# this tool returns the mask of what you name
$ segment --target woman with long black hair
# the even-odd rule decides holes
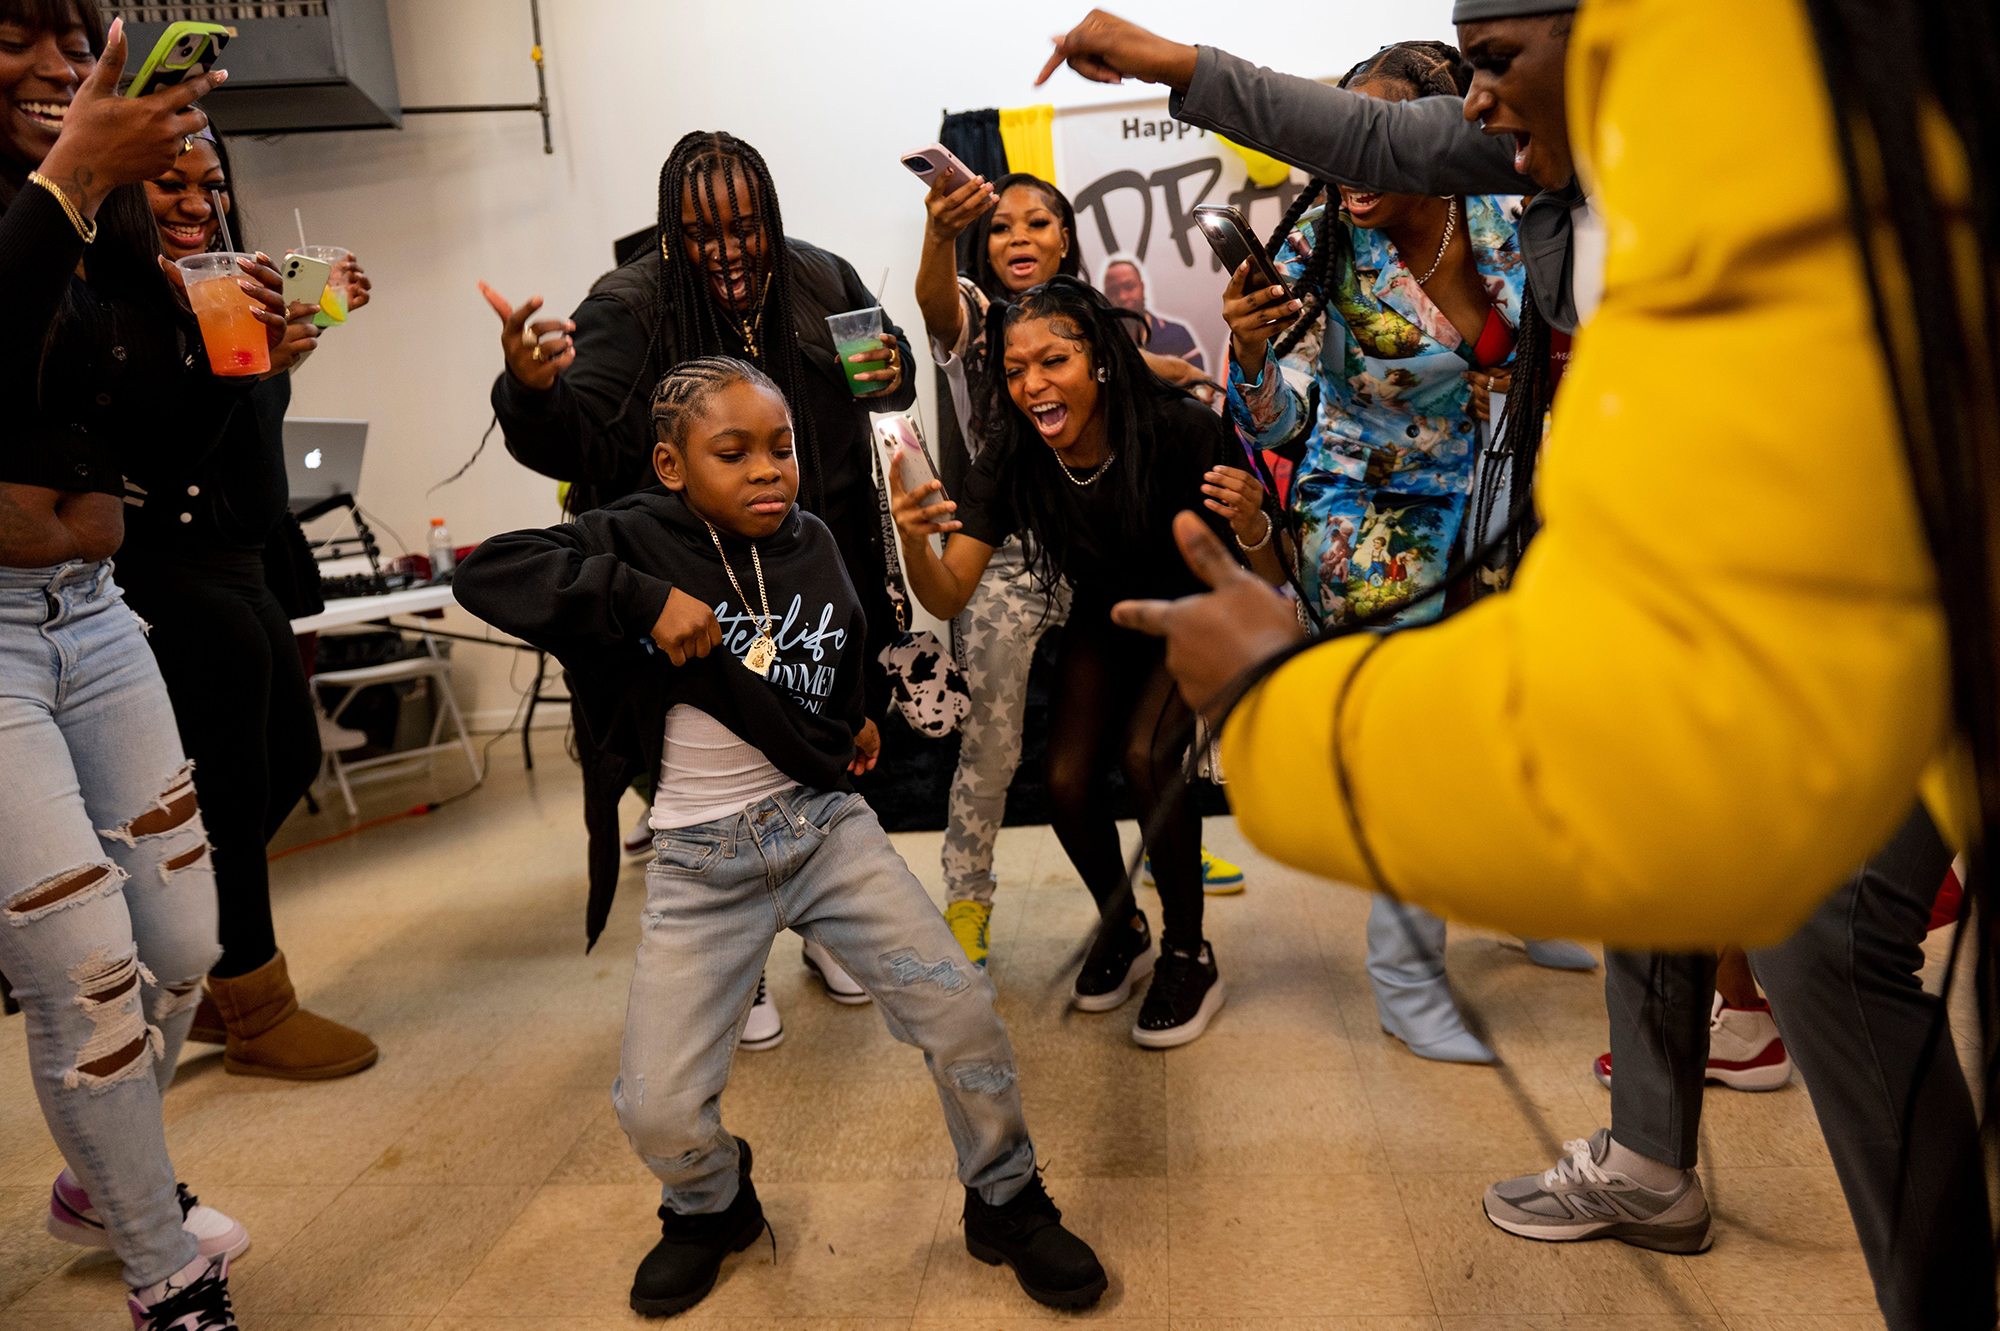
[[[1214,468],[1242,462],[1241,451],[1223,420],[1151,371],[1124,325],[1135,319],[1074,278],[1060,276],[989,312],[978,410],[988,425],[982,451],[955,501],[937,501],[938,481],[906,494],[894,475],[889,482],[910,589],[933,615],[952,617],[970,601],[995,550],[1021,533],[1029,572],[1047,595],[1066,582],[1073,600],[1061,651],[1050,730],[1048,781],[1057,836],[1102,910],[1122,897],[1126,874],[1118,833],[1098,785],[1106,762],[1120,763],[1143,819],[1152,822],[1173,788],[1187,745],[1180,732],[1189,716],[1165,670],[1159,645],[1110,624],[1110,603],[1131,595],[1174,595],[1193,588],[1189,574],[1173,556],[1171,525],[1176,510],[1203,505]],[[1157,966],[1144,912],[1109,921],[1073,988],[1072,1003],[1082,1011],[1108,1011],[1124,1003],[1149,970],[1154,977],[1131,1033],[1141,1046],[1170,1047],[1198,1038],[1223,1002],[1224,990],[1211,946],[1203,936],[1199,812],[1191,800],[1179,799],[1149,851],[1165,917]],[[1263,576],[1281,578],[1264,515],[1253,504],[1224,516],[1221,504],[1204,510],[1210,527],[1239,543]],[[929,538],[952,532],[940,557]]]
[[[979,177],[962,181],[949,169],[937,175],[925,200],[928,220],[915,288],[934,359],[945,381],[952,408],[940,423],[939,467],[946,494],[954,494],[981,452],[986,431],[972,401],[973,388],[987,369],[987,311],[1060,275],[1084,280],[1071,201],[1052,184],[1027,172],[1013,172],[989,184]],[[1070,591],[1061,581],[1047,586],[1030,572],[1020,538],[1006,540],[994,553],[975,592],[952,626],[972,705],[959,725],[960,751],[950,790],[947,827],[941,853],[947,895],[946,918],[971,961],[985,965],[996,881],[992,856],[1010,785],[1019,765],[1030,668],[1041,636],[1066,622]],[[1206,891],[1241,891],[1242,872],[1202,851],[1202,874]],[[1192,369],[1184,359],[1141,353],[1154,372],[1185,377]],[[1238,469],[1233,479],[1254,485],[1248,473]],[[956,271],[960,249],[967,255],[963,274]]]
[[[713,354],[743,358],[771,375],[793,410],[802,465],[800,502],[829,526],[868,619],[869,639],[864,672],[870,718],[881,718],[889,703],[889,682],[877,656],[897,633],[887,591],[879,506],[871,477],[869,412],[906,410],[916,397],[904,364],[902,331],[891,324],[879,350],[852,354],[856,380],[881,386],[859,397],[850,389],[825,318],[879,304],[846,259],[785,234],[778,193],[763,157],[752,145],[724,131],[700,131],[681,137],[660,170],[658,241],[601,279],[569,320],[535,319],[539,296],[517,307],[481,284],[500,319],[506,367],[496,380],[491,399],[510,454],[543,475],[569,482],[568,511],[585,512],[654,484],[650,394],[663,373],[682,362]],[[623,787],[612,787],[585,762],[586,821],[591,830],[589,937],[594,941],[609,910],[620,850],[616,808]],[[825,953],[808,943],[805,959],[837,1001],[866,1003],[866,993]],[[783,1032],[766,994],[749,1032],[773,1045]]]
[[[128,601],[153,627],[148,639],[167,684],[207,819],[216,877],[223,955],[211,970],[189,1039],[223,1045],[227,1073],[292,1080],[324,1080],[372,1067],[380,1051],[366,1035],[298,1006],[272,917],[265,845],[313,782],[321,763],[317,717],[289,617],[266,581],[266,551],[287,515],[288,488],[281,437],[295,369],[317,346],[311,306],[298,303],[272,356],[272,371],[251,388],[211,451],[170,460],[147,453],[126,464],[138,487],[128,494],[126,536],[117,558]],[[144,185],[163,257],[169,262],[225,247],[222,219],[239,251],[253,247],[222,138],[207,130],[188,138],[174,164]],[[348,288],[350,312],[367,303],[370,282],[351,260],[333,277]]]

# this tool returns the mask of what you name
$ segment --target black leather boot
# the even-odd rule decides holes
[[[630,1307],[645,1316],[670,1316],[698,1304],[713,1288],[724,1258],[753,1244],[765,1227],[764,1216],[750,1177],[751,1155],[748,1143],[738,1137],[740,1190],[724,1212],[684,1216],[662,1206],[659,1211],[664,1237],[639,1264],[630,1298]]]
[[[986,1204],[971,1188],[965,1193],[964,1228],[968,1253],[988,1265],[1010,1264],[1022,1288],[1039,1303],[1061,1309],[1083,1309],[1095,1304],[1107,1288],[1106,1274],[1090,1246],[1060,1225],[1061,1215],[1036,1174],[1014,1198],[999,1207]]]

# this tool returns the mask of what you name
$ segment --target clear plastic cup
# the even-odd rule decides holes
[[[245,275],[239,263],[254,256],[231,252],[198,254],[176,261],[183,274],[190,304],[197,319],[212,370],[216,375],[233,377],[263,375],[271,369],[266,326],[256,318],[256,303],[240,284]]]
[[[850,362],[848,356],[879,350],[883,344],[881,339],[886,329],[883,311],[880,306],[826,316],[837,354],[851,392],[857,396],[878,392],[887,386],[887,381],[857,381],[856,374],[883,371],[889,367],[887,361]]]
[[[329,263],[331,271],[320,301],[321,311],[314,318],[315,325],[321,327],[345,322],[348,313],[347,280],[348,266],[352,259],[351,251],[339,246],[323,245],[301,246],[287,251]]]

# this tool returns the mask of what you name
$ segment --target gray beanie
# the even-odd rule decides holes
[[[1578,0],[1455,0],[1452,17],[1453,24],[1489,20],[1572,12],[1578,7]]]

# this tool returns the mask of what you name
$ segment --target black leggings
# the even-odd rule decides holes
[[[149,637],[170,695],[212,846],[223,956],[210,973],[227,979],[267,964],[276,953],[265,845],[310,785],[321,765],[318,729],[295,636],[282,609],[264,582],[261,553],[130,559],[117,573],[131,606],[152,625]]]
[[[1102,910],[1125,882],[1126,869],[1117,827],[1105,800],[1103,775],[1114,760],[1122,767],[1143,826],[1150,821],[1179,774],[1190,713],[1165,667],[1163,642],[1112,625],[1106,604],[1076,605],[1064,629],[1051,708],[1047,777],[1055,833]],[[1162,945],[1198,951],[1202,941],[1203,896],[1200,859],[1200,812],[1191,792],[1181,791],[1166,825],[1147,848],[1163,908]]]

